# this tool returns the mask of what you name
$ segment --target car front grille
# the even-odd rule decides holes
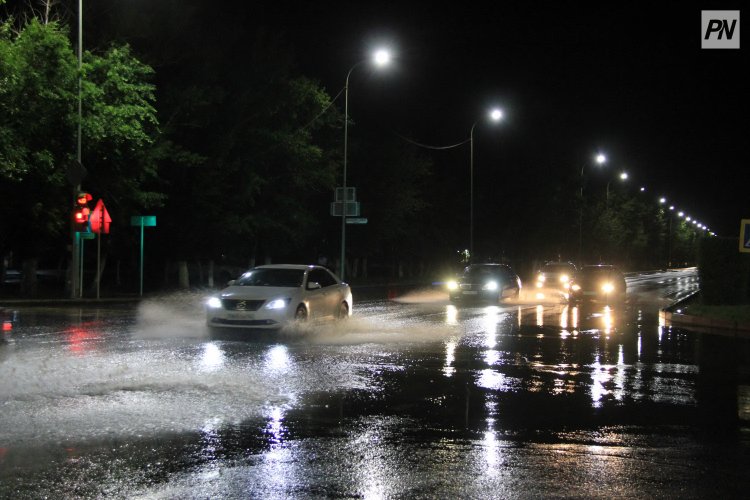
[[[229,299],[222,299],[221,302],[223,308],[227,310],[240,311],[257,311],[265,301],[263,300],[251,300]]]

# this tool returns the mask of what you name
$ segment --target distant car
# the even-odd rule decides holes
[[[577,269],[575,265],[569,262],[547,262],[538,271],[536,277],[536,286],[538,293],[554,292],[560,294],[567,294],[569,291],[570,280],[576,275]]]
[[[500,264],[474,264],[466,267],[459,278],[448,282],[449,297],[451,301],[470,300],[486,300],[494,302],[507,298],[518,298],[521,288],[521,281],[517,274],[508,265]]]
[[[255,328],[271,330],[279,329],[289,323],[296,322],[342,319],[349,317],[352,311],[352,295],[350,287],[327,269],[321,266],[309,265],[265,265],[250,269],[237,279],[229,282],[227,287],[216,296],[209,298],[206,304],[206,321],[209,328]]]
[[[587,266],[583,266],[576,274],[571,282],[569,300],[573,302],[582,301],[597,301],[614,302],[624,300],[626,295],[626,282],[624,276],[621,271],[614,266],[610,265],[591,265]]]

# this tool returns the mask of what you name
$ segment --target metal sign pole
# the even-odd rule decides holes
[[[101,268],[100,258],[101,250],[101,239],[102,229],[101,224],[98,235],[97,250],[97,267],[96,280],[97,284],[96,295],[97,301],[100,297],[100,290]]]
[[[83,292],[83,278],[84,256],[84,239],[80,237],[79,233],[80,243],[80,253],[79,257],[80,261],[79,268],[79,298],[82,298]]]
[[[140,240],[140,295],[142,298],[143,292],[143,279],[144,257],[144,221],[142,217],[140,220],[140,233],[141,231]]]

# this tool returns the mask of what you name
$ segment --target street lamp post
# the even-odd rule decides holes
[[[584,170],[588,163],[584,163],[581,168],[580,181],[580,199],[579,222],[579,238],[578,261],[579,265],[582,265],[582,233],[584,209]],[[595,158],[596,164],[603,165],[607,160],[606,156],[602,153],[598,153]]]
[[[475,121],[470,130],[470,235],[469,258],[470,264],[474,255],[474,130],[479,121]],[[503,118],[503,114],[502,110],[496,108],[489,112],[490,119],[494,122],[498,122]]]
[[[611,179],[607,184],[606,189],[606,204],[608,208],[609,198],[609,194],[610,190],[609,189],[611,183]],[[621,172],[619,176],[620,181],[624,181],[628,179],[628,175],[627,172]]]
[[[349,198],[347,192],[347,167],[348,145],[348,124],[349,120],[348,109],[348,98],[349,80],[353,70],[367,60],[362,60],[353,65],[348,72],[346,77],[344,90],[345,96],[344,135],[343,164],[343,198],[341,220],[341,245],[340,268],[339,274],[342,282],[345,278],[346,225],[346,219],[347,209],[349,205]],[[373,60],[376,66],[386,66],[390,61],[390,54],[386,51],[381,49],[375,52]]]

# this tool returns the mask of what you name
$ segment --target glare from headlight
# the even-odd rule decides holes
[[[580,285],[577,284],[573,284],[571,287],[572,290],[577,292],[578,291],[582,290],[581,289]]]
[[[266,309],[276,310],[285,308],[289,302],[291,300],[289,299],[276,299],[267,303],[265,306]]]
[[[611,293],[613,290],[614,292],[614,287],[612,283],[607,282],[602,285],[602,291],[605,293]]]
[[[538,281],[542,283],[544,283],[546,279],[546,277],[542,274],[541,273],[538,277]]]
[[[563,283],[567,283],[569,280],[569,276],[567,275],[561,275],[559,279],[560,282]]]
[[[489,281],[484,285],[483,289],[493,291],[498,289],[498,283],[495,281]]]
[[[217,297],[212,297],[207,300],[206,304],[208,308],[217,309],[215,308],[220,308],[222,307],[221,300]]]
[[[456,290],[458,287],[458,283],[454,280],[452,280],[447,282],[447,286],[448,290]]]

